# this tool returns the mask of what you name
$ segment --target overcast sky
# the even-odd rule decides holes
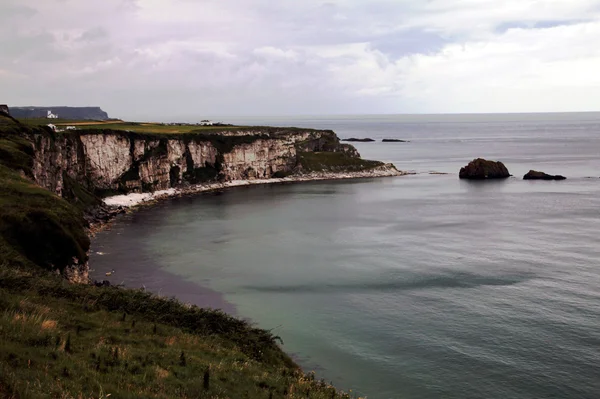
[[[0,101],[15,105],[98,105],[116,117],[139,119],[221,115],[265,115],[386,113],[524,112],[535,111],[600,111],[600,0],[181,0],[0,0]]]

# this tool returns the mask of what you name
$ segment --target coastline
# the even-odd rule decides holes
[[[331,180],[356,179],[390,177],[396,177],[409,175],[410,173],[398,170],[391,164],[384,165],[367,171],[353,172],[314,172],[307,174],[301,174],[280,178],[244,180],[235,180],[224,182],[200,184],[182,188],[175,188],[145,193],[133,193],[107,197],[103,199],[104,203],[111,208],[130,208],[142,205],[151,204],[158,200],[223,189],[235,187],[270,184],[296,183],[303,182]]]

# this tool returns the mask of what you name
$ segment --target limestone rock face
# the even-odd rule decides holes
[[[491,161],[480,158],[477,158],[461,169],[459,175],[460,179],[478,180],[493,179],[507,178],[511,176],[508,170],[502,162]]]
[[[103,188],[111,186],[113,182],[120,178],[130,167],[132,163],[132,157],[130,153],[130,141],[125,137],[114,135],[83,135],[80,137],[90,177],[95,181],[98,186]]]
[[[266,130],[254,129],[228,132],[221,134],[192,136],[180,135],[172,139],[164,138],[142,137],[118,131],[107,131],[99,132],[89,131],[58,135],[37,134],[32,137],[35,153],[33,172],[36,183],[62,196],[68,178],[90,191],[101,195],[113,193],[146,192],[161,190],[205,182],[262,179],[293,172],[298,166],[298,153],[303,152],[342,152],[352,158],[359,158],[359,154],[353,146],[340,143],[334,132],[303,129],[279,130],[271,128]]]
[[[236,147],[230,152],[223,155],[223,174],[226,180],[264,179],[269,178],[278,171],[291,171],[294,167],[296,163],[296,149],[292,144],[283,140],[259,140],[249,144],[244,144]]]
[[[561,175],[550,175],[540,171],[531,170],[526,174],[524,175],[523,179],[526,180],[564,180],[567,178]]]

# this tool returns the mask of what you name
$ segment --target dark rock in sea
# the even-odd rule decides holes
[[[564,180],[567,178],[561,175],[550,175],[543,172],[532,170],[531,170],[522,178],[525,180]]]
[[[353,142],[373,142],[376,140],[369,138],[349,138],[347,139],[343,139],[340,141]]]
[[[406,140],[396,139],[383,139],[382,142],[400,142],[404,143],[405,142],[410,142]]]
[[[462,179],[478,180],[507,178],[511,176],[508,170],[502,162],[491,161],[480,158],[477,158],[469,163],[468,165],[460,169],[459,178]]]
[[[100,281],[102,282],[94,280],[94,285],[97,287],[110,287],[111,285],[110,281],[106,280]]]

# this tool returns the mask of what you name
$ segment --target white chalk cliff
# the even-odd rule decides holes
[[[349,158],[360,158],[353,146],[341,143],[333,131],[302,129],[280,129],[268,128],[226,132],[218,134],[182,134],[171,137],[136,134],[116,131],[100,132],[87,131],[55,135],[40,135],[34,138],[35,153],[33,171],[35,182],[61,196],[67,183],[75,182],[90,191],[102,195],[135,192],[149,192],[213,181],[222,181],[266,179],[283,175],[310,173],[310,169],[304,171],[297,156],[303,152],[338,152]],[[398,172],[392,167],[381,164],[379,170],[375,175],[392,175]]]

